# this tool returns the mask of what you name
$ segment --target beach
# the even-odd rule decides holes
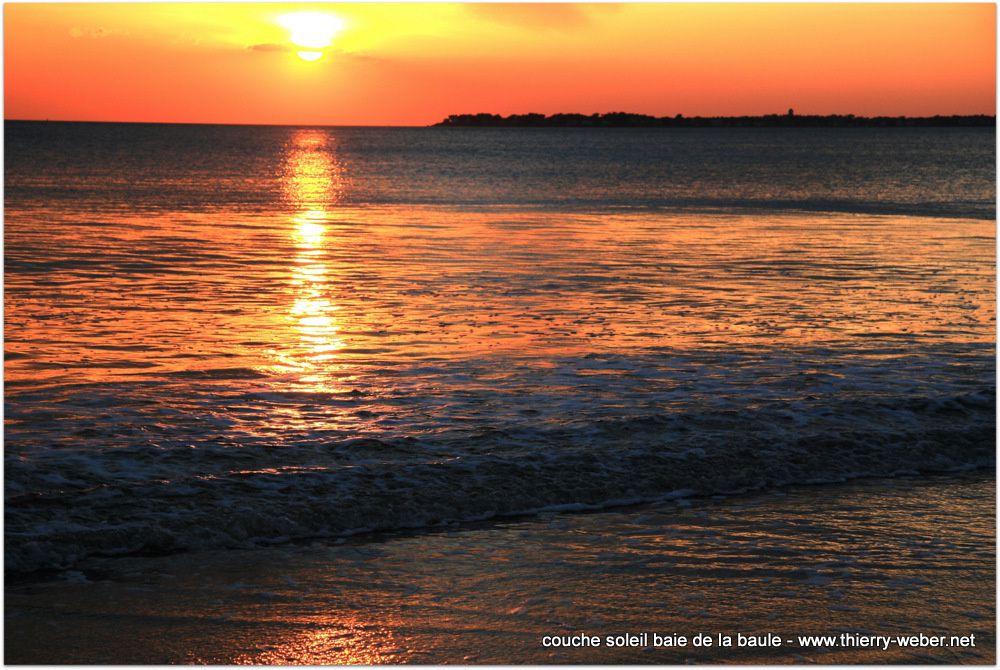
[[[171,557],[91,560],[57,582],[7,585],[6,662],[10,663],[143,663],[322,664],[414,663],[423,664],[588,663],[946,663],[992,664],[995,660],[995,483],[990,472],[938,477],[861,481],[715,499],[685,499],[585,514],[561,513],[357,539],[231,552],[198,552]],[[899,647],[895,636],[974,636],[974,647]],[[544,636],[600,637],[601,647],[546,648]],[[889,648],[839,646],[841,634],[893,637]],[[779,635],[780,647],[738,647],[738,636]],[[694,647],[698,634],[732,636],[734,647]],[[801,646],[798,635],[837,635],[837,647]],[[644,646],[607,647],[606,638],[647,633]],[[688,637],[686,646],[652,646],[653,635]]]

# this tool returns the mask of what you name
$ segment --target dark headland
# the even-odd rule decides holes
[[[433,126],[438,127],[592,127],[605,128],[628,127],[708,127],[715,128],[738,127],[996,127],[996,117],[985,115],[960,115],[921,117],[890,116],[865,117],[852,115],[799,115],[790,110],[785,114],[773,114],[760,116],[688,117],[681,115],[658,117],[649,115],[619,112],[600,114],[559,113],[547,116],[539,113],[513,114],[506,117],[487,113],[451,115]]]

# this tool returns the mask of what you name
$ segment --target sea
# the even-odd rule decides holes
[[[636,129],[303,127],[30,122],[7,122],[4,131],[5,566],[9,578],[68,571],[86,559],[246,549],[564,510],[596,510],[629,503],[766,491],[866,477],[909,477],[996,467],[996,136],[993,128],[798,128]]]

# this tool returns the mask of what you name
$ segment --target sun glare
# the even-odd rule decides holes
[[[297,52],[298,56],[304,60],[311,61],[317,60],[323,56],[322,49],[329,47],[335,35],[343,29],[344,23],[339,17],[327,13],[306,11],[308,12],[297,12],[283,15],[278,18],[279,24],[290,32],[290,40],[295,46],[305,48]]]

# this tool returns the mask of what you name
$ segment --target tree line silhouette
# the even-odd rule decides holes
[[[947,127],[984,127],[996,125],[996,117],[985,115],[960,115],[924,117],[888,116],[866,117],[852,115],[797,115],[791,109],[785,114],[772,114],[760,116],[690,117],[681,115],[658,117],[642,114],[615,112],[600,114],[559,113],[547,116],[539,113],[515,114],[504,116],[486,113],[450,115],[434,127],[689,127]]]

